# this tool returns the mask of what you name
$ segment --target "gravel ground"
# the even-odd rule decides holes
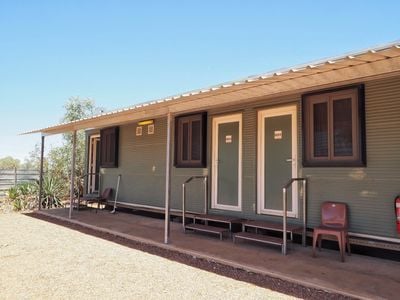
[[[310,288],[261,274],[251,273],[244,270],[235,268],[215,262],[165,249],[158,247],[132,241],[109,234],[100,232],[78,225],[69,223],[45,216],[36,214],[30,214],[30,216],[41,219],[70,228],[78,231],[87,234],[120,244],[131,248],[162,257],[200,269],[241,281],[253,284],[260,287],[279,292],[284,294],[306,299],[352,299],[342,295],[331,293],[318,289]],[[268,295],[269,300],[274,297]]]
[[[0,214],[5,213],[9,213],[13,211],[12,205],[11,204],[4,195],[0,195]]]
[[[51,223],[46,222],[20,214],[0,214],[0,299],[149,299],[172,299],[176,298],[191,299],[293,299],[293,297],[254,285],[210,272],[122,245],[121,241],[112,241],[103,239]],[[212,267],[217,269],[222,267],[216,264]]]

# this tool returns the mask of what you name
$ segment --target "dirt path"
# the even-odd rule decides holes
[[[185,265],[120,245],[53,224],[19,214],[0,214],[0,299],[148,299],[171,299],[175,298],[212,299],[294,299],[289,296]]]

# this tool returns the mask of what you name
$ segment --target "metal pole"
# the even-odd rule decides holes
[[[287,191],[285,186],[283,189],[283,243],[282,254],[285,255],[286,255],[287,245],[287,234],[286,230],[287,214],[287,208],[286,197]]]
[[[182,203],[182,220],[183,230],[185,233],[185,224],[186,226],[185,218],[186,202],[186,192],[185,183],[183,183],[182,186],[182,200],[183,198]]]
[[[306,243],[307,223],[307,192],[306,188],[307,182],[306,184],[306,179],[303,179],[303,228],[302,243],[304,247],[306,247]]]
[[[39,182],[39,186],[38,209],[41,210],[42,208],[42,204],[41,202],[43,190],[43,176],[44,158],[44,149],[45,137],[43,134],[41,137],[41,148],[40,161]]]
[[[169,111],[167,118],[167,130],[166,153],[166,167],[165,190],[165,216],[164,239],[164,243],[167,244],[169,243],[170,231],[170,175],[171,171],[170,166],[171,162],[170,155],[171,145],[170,147],[171,137],[171,114]]]
[[[71,173],[70,193],[70,200],[69,217],[71,220],[72,216],[73,204],[74,196],[74,192],[75,170],[76,150],[76,131],[77,130],[73,131],[73,137],[72,154]]]
[[[207,181],[207,177],[204,177],[204,205],[205,205],[204,209],[204,213],[207,214],[208,212],[208,194]]]

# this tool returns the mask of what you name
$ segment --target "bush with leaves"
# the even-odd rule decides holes
[[[53,148],[49,151],[47,159],[47,173],[58,180],[64,196],[68,196],[69,192],[70,184],[72,157],[72,142],[73,138],[71,133],[65,133],[63,136],[63,143],[61,146]],[[64,106],[65,112],[64,116],[61,121],[64,122],[69,122],[78,120],[103,111],[101,108],[96,108],[94,100],[88,99],[82,99],[78,97],[73,97],[68,100]],[[77,131],[75,167],[75,178],[81,179],[85,172],[85,131]]]
[[[54,177],[46,176],[43,180],[43,186],[41,203],[43,208],[63,207],[62,199],[62,195],[64,194],[64,186],[61,181],[56,178],[58,177]]]
[[[37,191],[38,191],[36,183],[23,183],[11,188],[8,191],[8,200],[12,203],[13,209],[17,211],[26,210],[31,210],[37,208]]]
[[[63,206],[62,200],[69,196],[71,172],[72,152],[72,134],[67,133],[63,135],[63,141],[62,145],[51,149],[44,160],[44,171],[46,175],[43,179],[43,184],[41,204],[43,208],[51,208]],[[68,122],[78,120],[102,112],[102,108],[96,108],[94,100],[88,99],[81,99],[78,97],[71,97],[64,106],[65,112],[62,122]],[[21,210],[32,209],[37,207],[38,184],[31,184],[27,186],[24,184],[11,188],[8,192],[8,197],[15,210]],[[82,191],[82,186],[81,179],[85,171],[85,131],[78,131],[76,145],[76,160],[75,177],[77,181],[77,190]],[[34,150],[30,153],[30,157],[25,161],[24,166],[29,168],[39,169],[40,163],[40,148],[37,144]]]
[[[14,210],[17,211],[32,210],[36,208],[38,203],[38,197],[39,185],[36,181],[36,183],[23,183],[18,185],[14,187],[9,188],[8,193],[8,200],[12,205]],[[45,176],[43,179],[43,186],[42,193],[41,204],[43,208],[50,208],[63,207],[62,198],[64,193],[63,186],[58,179],[50,176]]]

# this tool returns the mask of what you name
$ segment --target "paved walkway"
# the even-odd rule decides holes
[[[249,284],[224,277],[126,247],[50,223],[19,214],[0,214],[0,299],[294,299],[288,296]]]
[[[307,286],[364,298],[398,299],[400,292],[400,263],[393,261],[358,255],[346,256],[346,263],[340,263],[338,251],[324,250],[318,254],[318,258],[311,258],[311,247],[304,248],[296,244],[287,256],[281,256],[279,248],[270,247],[251,243],[242,243],[234,244],[228,239],[221,241],[215,237],[206,236],[199,234],[183,234],[180,223],[171,223],[171,245],[163,245],[163,232],[164,224],[163,220],[122,213],[112,214],[102,210],[97,214],[92,211],[85,210],[73,213],[73,221],[107,232],[116,233],[130,239],[155,244],[162,247],[195,255],[252,271],[277,277]],[[45,212],[49,214],[67,220],[67,210],[62,209]]]

